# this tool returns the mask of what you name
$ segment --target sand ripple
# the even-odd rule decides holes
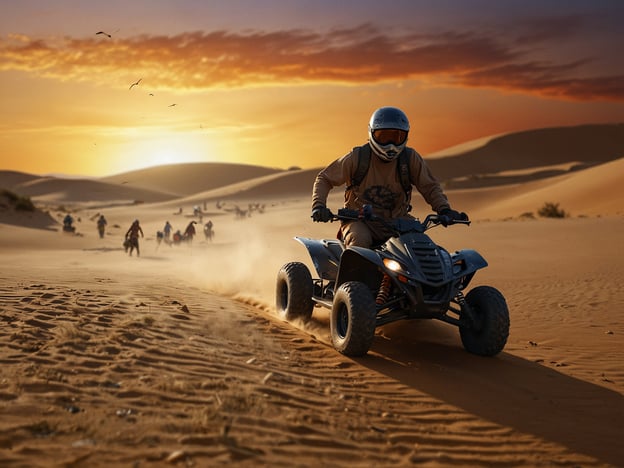
[[[136,281],[119,296],[116,281],[99,282],[90,289],[38,282],[18,287],[3,282],[0,289],[2,312],[0,351],[2,357],[0,455],[4,466],[106,466],[179,464],[185,466],[212,466],[221,464],[287,466],[551,466],[555,464],[581,466],[604,466],[599,453],[575,451],[559,440],[522,430],[472,412],[433,389],[431,374],[425,372],[419,385],[421,369],[379,349],[385,340],[378,336],[377,353],[358,361],[345,358],[311,335],[241,301],[169,284],[154,288]],[[442,379],[437,385],[454,385]]]

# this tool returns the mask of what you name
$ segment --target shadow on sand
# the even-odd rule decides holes
[[[493,358],[475,356],[464,351],[455,328],[432,320],[387,325],[382,336],[377,336],[368,356],[357,360],[359,364],[386,375],[408,386],[484,419],[563,445],[575,452],[585,454],[615,466],[621,466],[624,456],[624,396],[607,388],[568,376],[547,367],[504,352]]]

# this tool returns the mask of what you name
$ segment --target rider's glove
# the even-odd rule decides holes
[[[442,226],[446,226],[450,224],[454,221],[469,221],[468,215],[463,212],[459,212],[448,207],[439,211],[440,218]]]
[[[332,220],[333,216],[332,211],[325,206],[320,206],[312,209],[312,218],[314,222],[328,222]]]

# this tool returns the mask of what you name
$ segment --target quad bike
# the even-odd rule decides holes
[[[442,215],[429,214],[422,223],[416,219],[401,219],[386,224],[395,235],[381,245],[370,249],[353,246],[347,247],[338,239],[314,239],[294,237],[307,248],[319,278],[313,278],[307,266],[300,262],[289,262],[278,271],[276,289],[276,305],[278,313],[287,320],[310,320],[315,306],[330,309],[330,331],[332,344],[337,351],[348,356],[363,356],[368,352],[373,342],[376,328],[399,320],[412,319],[435,319],[457,326],[464,349],[477,355],[492,356],[502,351],[509,335],[509,312],[504,296],[496,289],[489,286],[477,286],[464,295],[464,291],[478,270],[487,266],[486,260],[475,250],[462,250],[452,253],[435,244],[425,231],[439,225],[466,224],[470,221],[458,221]],[[373,215],[369,205],[360,210],[340,209],[332,220],[383,220]]]

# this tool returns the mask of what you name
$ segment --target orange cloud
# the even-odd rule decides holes
[[[619,101],[624,100],[624,76],[609,76],[577,78],[572,74],[578,63],[558,67],[545,65],[537,63],[520,63],[488,68],[484,70],[464,74],[461,78],[461,82],[467,86],[496,88],[527,92],[532,92],[550,96],[576,100],[592,100]]]
[[[91,81],[101,84],[125,87],[142,76],[142,87],[197,90],[209,88],[318,83],[362,84],[414,79],[439,86],[482,87],[575,100],[624,101],[624,76],[582,76],[592,57],[562,64],[532,58],[527,45],[571,34],[578,18],[559,19],[551,27],[543,20],[517,33],[515,39],[498,34],[444,32],[436,34],[419,34],[408,31],[394,35],[379,31],[370,24],[323,33],[304,30],[235,33],[225,31],[191,32],[170,36],[144,35],[128,38],[106,38],[101,36],[78,39],[45,40],[14,36],[0,42],[0,70],[20,70],[61,80]]]

